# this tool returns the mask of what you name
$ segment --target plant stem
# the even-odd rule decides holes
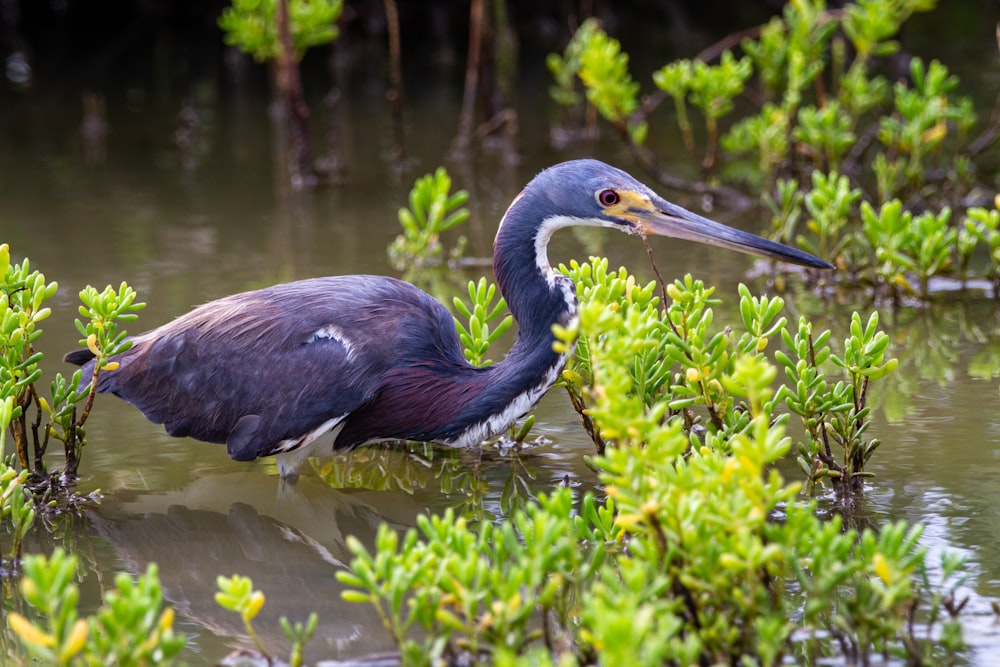
[[[401,44],[399,14],[396,0],[384,0],[387,24],[389,53],[389,89],[386,94],[390,105],[395,140],[392,149],[394,159],[401,161],[405,160],[406,154],[404,121],[403,114],[404,91],[401,67]]]

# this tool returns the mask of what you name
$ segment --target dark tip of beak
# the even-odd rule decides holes
[[[831,269],[835,268],[832,264],[811,254],[765,238],[715,222],[662,199],[653,203],[658,210],[654,212],[647,211],[637,212],[643,219],[645,232],[669,237],[685,239],[759,256],[817,269]]]

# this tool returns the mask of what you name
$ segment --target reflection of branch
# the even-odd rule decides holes
[[[861,133],[850,150],[841,162],[841,171],[847,173],[853,171],[863,155],[871,145],[878,135],[879,127],[878,123],[871,123],[864,132]]]
[[[760,25],[748,28],[730,34],[699,52],[693,59],[707,63],[721,57],[722,53],[732,49],[740,45],[743,40],[748,38],[753,39],[759,37],[762,30],[767,24]]]
[[[974,157],[993,144],[1000,135],[1000,95],[998,97],[991,115],[990,123],[979,136],[974,139],[968,146],[967,152],[970,157]]]
[[[392,115],[394,135],[393,156],[396,160],[404,160],[406,156],[405,141],[405,132],[403,120],[403,82],[401,68],[401,45],[399,15],[396,0],[384,0],[389,41],[389,88],[387,95]]]
[[[462,151],[468,149],[472,132],[476,97],[478,89],[483,25],[484,0],[473,0],[470,4],[468,56],[466,65],[464,90],[459,118],[458,132],[453,145],[453,150]]]

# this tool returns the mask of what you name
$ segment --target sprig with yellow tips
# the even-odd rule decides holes
[[[36,624],[20,614],[12,613],[8,615],[8,625],[19,638],[33,657],[52,665],[68,665],[83,649],[87,639],[88,627],[86,620],[78,617],[77,606],[79,598],[79,590],[76,584],[77,558],[56,547],[51,557],[40,555],[26,556],[23,561],[24,578],[21,583],[21,592],[26,602],[41,614],[40,624]]]
[[[142,302],[136,302],[137,294],[127,283],[122,282],[117,290],[109,284],[103,291],[99,292],[92,286],[88,286],[79,293],[81,304],[78,311],[85,320],[75,319],[75,326],[82,337],[81,344],[85,345],[96,358],[95,373],[101,370],[113,370],[107,366],[110,358],[132,347],[125,331],[118,328],[119,323],[133,321],[138,317],[137,313],[147,305]]]
[[[29,471],[25,469],[18,470],[8,463],[5,450],[5,443],[8,430],[19,409],[15,405],[13,396],[0,397],[0,519],[9,519],[11,524],[10,531],[12,538],[8,558],[13,561],[19,556],[22,542],[34,521],[35,511],[33,502],[25,484]]]
[[[45,303],[54,297],[58,288],[56,282],[47,282],[43,274],[31,268],[29,259],[12,263],[10,247],[0,243],[0,338],[0,398],[12,396],[14,409],[10,421],[10,430],[21,468],[49,479],[45,466],[45,455],[51,439],[62,441],[67,458],[63,478],[76,477],[81,452],[86,439],[84,427],[93,404],[97,377],[102,372],[113,372],[119,364],[111,358],[129,348],[130,342],[120,324],[134,320],[145,304],[136,301],[136,293],[124,282],[116,289],[110,286],[100,292],[89,286],[80,292],[79,314],[85,319],[75,321],[82,343],[96,359],[93,372],[85,379],[79,371],[69,378],[57,373],[51,384],[51,397],[42,396],[37,384],[43,373],[41,366],[43,355],[35,346],[42,331],[38,325],[52,313]]]
[[[265,601],[263,592],[253,589],[253,583],[250,578],[237,575],[231,577],[219,576],[217,580],[218,591],[215,595],[216,602],[225,609],[239,614],[244,624],[246,630],[261,654],[270,659],[269,655],[252,625],[252,620],[257,616]]]
[[[218,591],[215,595],[216,602],[225,609],[239,614],[244,624],[247,633],[254,643],[257,649],[269,662],[274,662],[253,627],[252,622],[264,605],[265,599],[263,592],[254,589],[252,579],[237,574],[231,577],[219,576],[217,580]],[[293,623],[283,616],[279,619],[282,629],[292,643],[292,647],[289,660],[290,667],[301,667],[304,644],[313,636],[318,623],[318,617],[312,612],[305,623],[297,622]]]
[[[135,578],[123,572],[115,578],[115,589],[105,592],[103,603],[94,615],[85,618],[78,615],[79,589],[77,585],[78,558],[57,547],[51,557],[32,555],[24,558],[21,591],[26,602],[38,612],[40,619],[36,622],[14,611],[7,615],[7,624],[35,659],[53,665],[167,665],[184,647],[186,640],[173,632],[174,610],[163,606],[163,596],[155,565],[150,565],[145,574]]]
[[[164,599],[156,564],[150,564],[143,576],[135,577],[125,573],[118,574],[115,579],[115,588],[104,593],[104,603],[94,616],[89,619],[91,638],[87,650],[88,663],[94,664],[145,665],[163,664],[179,654],[186,642],[184,637],[175,633],[173,627],[175,613],[172,607],[164,607]]]

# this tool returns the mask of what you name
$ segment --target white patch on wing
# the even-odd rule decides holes
[[[334,325],[326,325],[313,333],[308,342],[312,343],[318,340],[325,339],[333,340],[341,344],[344,348],[349,360],[354,356],[354,344],[341,328]]]
[[[276,461],[281,477],[293,477],[298,475],[302,463],[311,456],[326,457],[333,455],[335,442],[344,426],[345,415],[328,420],[312,431],[298,438],[282,440],[271,450],[276,456]]]

